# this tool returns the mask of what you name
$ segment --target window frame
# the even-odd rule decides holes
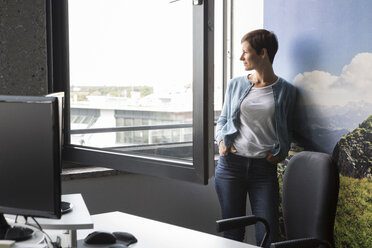
[[[189,1],[193,6],[193,130],[193,162],[154,158],[110,152],[102,150],[76,146],[70,144],[70,100],[65,100],[64,125],[64,134],[62,154],[62,168],[68,168],[85,167],[89,166],[104,167],[134,173],[177,179],[194,182],[206,185],[214,172],[214,103],[213,99],[214,79],[214,0],[206,0],[202,1]],[[48,76],[49,93],[61,91],[65,93],[65,99],[70,99],[69,71],[68,0],[62,0],[56,1],[46,0],[47,20]]]

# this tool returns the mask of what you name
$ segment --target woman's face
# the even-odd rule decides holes
[[[241,62],[242,60],[246,71],[253,70],[257,69],[261,64],[262,62],[262,58],[257,54],[256,50],[251,47],[248,41],[244,41],[242,44],[242,54],[240,58]]]

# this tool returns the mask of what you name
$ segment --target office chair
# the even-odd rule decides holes
[[[304,151],[293,156],[290,160],[285,170],[283,180],[283,186],[282,205],[284,224],[287,240],[270,244],[272,248],[286,248],[299,247],[303,248],[334,247],[333,230],[338,197],[339,183],[339,176],[336,164],[332,160],[331,156],[325,153]],[[234,221],[235,218],[217,221],[217,231],[223,231],[228,229],[218,229],[221,222],[230,229],[244,226],[251,223],[240,222]],[[231,221],[232,225],[227,225]]]

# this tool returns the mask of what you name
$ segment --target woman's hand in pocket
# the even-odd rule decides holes
[[[266,155],[266,160],[270,163],[276,165],[283,160],[279,155],[273,156],[271,152],[268,152],[267,157]]]
[[[219,144],[219,155],[221,156],[225,156],[230,152],[235,153],[237,152],[234,146],[232,145],[231,147],[227,147],[225,146],[223,141],[222,140]]]

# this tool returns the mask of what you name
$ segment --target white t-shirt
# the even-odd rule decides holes
[[[234,146],[237,151],[236,155],[252,158],[262,158],[266,157],[267,152],[273,149],[277,141],[275,129],[275,117],[274,119],[275,106],[272,88],[273,84],[268,86],[260,88],[252,87],[250,91],[242,102],[240,108],[240,121],[241,123],[238,136],[234,139]]]

